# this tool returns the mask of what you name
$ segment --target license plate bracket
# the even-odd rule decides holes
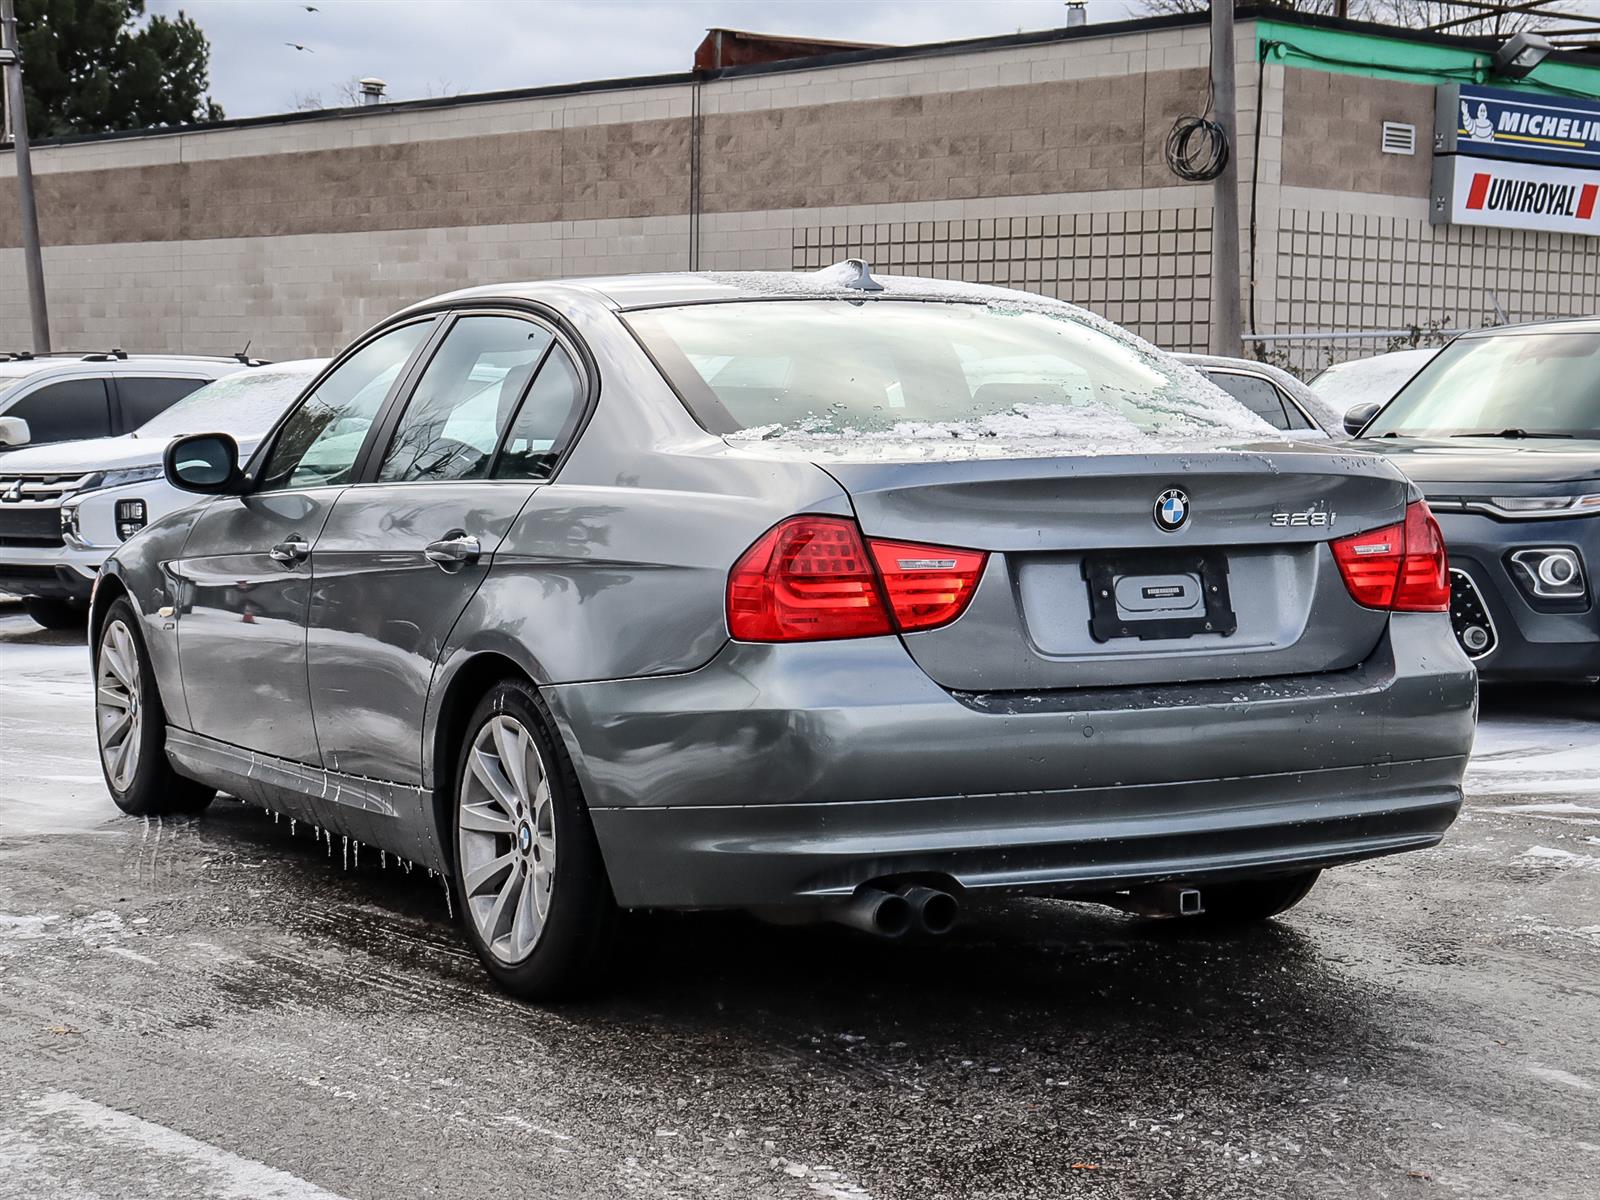
[[[1091,637],[1100,644],[1123,637],[1144,640],[1184,638],[1207,634],[1230,636],[1237,631],[1237,619],[1231,603],[1226,555],[1219,551],[1153,551],[1128,554],[1093,554],[1084,558],[1081,570],[1089,588]]]

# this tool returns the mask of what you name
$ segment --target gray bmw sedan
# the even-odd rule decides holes
[[[180,438],[165,450],[168,478],[204,499],[128,540],[100,573],[91,623],[102,765],[113,799],[129,813],[196,812],[219,790],[445,874],[468,939],[500,985],[531,998],[567,994],[595,978],[620,908],[742,908],[845,923],[886,937],[948,929],[964,896],[981,891],[1072,896],[1195,924],[1268,918],[1300,900],[1324,867],[1435,844],[1456,816],[1475,721],[1476,675],[1451,633],[1446,548],[1419,492],[1383,457],[1288,441],[1188,367],[1078,308],[1015,291],[872,274],[854,261],[817,274],[663,275],[478,288],[409,307],[364,335],[318,377],[244,465],[226,433]]]

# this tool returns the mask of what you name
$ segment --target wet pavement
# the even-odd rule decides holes
[[[497,996],[452,928],[439,881],[342,852],[227,799],[196,821],[120,818],[103,794],[93,754],[85,651],[0,613],[0,1197],[304,1198],[520,1195],[534,1197],[1587,1197],[1600,1185],[1600,691],[1550,689],[1488,694],[1465,815],[1439,849],[1334,871],[1285,919],[1246,933],[1202,938],[1087,906],[1033,900],[990,904],[936,945],[881,945],[840,929],[778,929],[735,916],[658,917],[630,922],[608,998],[546,1011]]]

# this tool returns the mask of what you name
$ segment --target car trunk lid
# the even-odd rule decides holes
[[[1353,602],[1327,545],[1335,537],[1403,520],[1409,487],[1397,470],[1371,456],[1308,448],[906,462],[819,461],[848,492],[866,537],[985,550],[990,557],[969,608],[950,626],[903,636],[908,650],[932,679],[956,691],[1017,691],[1292,675],[1354,666],[1371,653],[1386,627],[1387,614]],[[1165,529],[1156,517],[1157,501],[1175,499],[1166,514]]]

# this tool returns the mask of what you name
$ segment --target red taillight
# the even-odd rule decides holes
[[[1393,606],[1397,611],[1448,611],[1450,603],[1450,587],[1447,552],[1440,527],[1425,502],[1418,501],[1408,506],[1405,524],[1405,556],[1398,589]]]
[[[976,587],[987,557],[985,552],[953,549],[873,539],[869,545],[898,627],[907,632],[934,628],[952,621],[964,611]]]
[[[851,638],[930,629],[955,620],[970,601],[987,556],[982,552],[882,541],[865,542],[852,519],[802,515],[785,521],[766,533],[742,555],[730,573],[727,592],[727,618],[731,635],[738,640],[771,642]]]
[[[789,519],[769,530],[743,554],[730,573],[727,595],[727,620],[733,638],[750,641],[792,641],[884,635],[893,631],[856,523],[848,519],[808,516]]]
[[[1366,607],[1404,611],[1448,611],[1450,595],[1447,556],[1440,528],[1424,502],[1418,501],[1408,505],[1404,521],[1377,530],[1338,539],[1331,543],[1334,556],[1352,598]]]

